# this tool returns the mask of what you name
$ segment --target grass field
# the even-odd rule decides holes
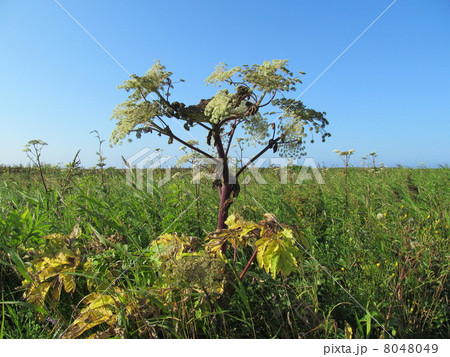
[[[198,186],[191,184],[192,172],[186,169],[171,170],[175,177],[161,187],[153,187],[153,193],[127,185],[124,171],[114,169],[86,170],[75,166],[70,169],[44,167],[45,189],[38,168],[0,167],[0,244],[1,338],[113,337],[148,338],[449,338],[449,244],[450,170],[394,168],[376,169],[349,168],[347,175],[343,169],[320,169],[325,185],[309,179],[300,185],[294,184],[300,168],[290,168],[287,184],[281,184],[277,169],[263,169],[262,174],[268,184],[256,184],[254,180],[243,186],[231,208],[232,212],[248,221],[259,222],[265,213],[273,213],[279,221],[297,229],[302,244],[297,269],[289,275],[278,274],[274,277],[252,263],[244,279],[236,281],[230,301],[225,305],[218,304],[216,297],[221,295],[217,274],[225,269],[193,254],[181,267],[175,258],[161,262],[150,245],[161,235],[176,232],[191,238],[185,246],[203,245],[208,232],[217,228],[218,193],[206,179]],[[227,271],[243,271],[253,251],[243,248],[226,252]]]

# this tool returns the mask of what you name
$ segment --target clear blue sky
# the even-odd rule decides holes
[[[359,0],[237,1],[179,1],[59,0],[61,4],[78,20],[127,71],[141,75],[158,59],[177,77],[187,80],[175,88],[174,96],[184,102],[192,104],[212,95],[214,88],[204,86],[204,80],[219,62],[225,62],[232,66],[258,63],[273,59],[289,59],[291,71],[303,71],[307,73],[294,98],[304,90],[376,18],[391,4],[393,0],[363,1]],[[332,166],[342,164],[332,150],[356,149],[352,163],[358,166],[361,156],[371,151],[377,151],[380,161],[393,166],[399,164],[414,166],[422,162],[431,167],[449,163],[450,63],[450,2],[446,0],[398,0],[301,98],[308,107],[327,112],[332,137],[324,144],[319,141],[307,147],[308,155],[318,162]],[[77,150],[81,149],[82,165],[88,168],[96,163],[97,142],[90,131],[96,129],[104,139],[108,140],[115,123],[109,120],[114,107],[126,98],[126,93],[117,89],[117,85],[127,79],[127,74],[52,0],[0,1],[0,104],[0,164],[28,163],[22,147],[28,140],[40,138],[48,143],[43,152],[43,161],[53,164],[69,162]],[[104,147],[108,165],[121,166],[120,154],[127,157],[146,146],[164,148],[168,154],[179,154],[178,144],[168,147],[160,137],[150,135],[132,143],[112,148]]]

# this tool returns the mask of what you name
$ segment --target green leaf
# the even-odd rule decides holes
[[[280,260],[280,249],[274,249],[273,253],[271,254],[270,265],[271,274],[273,278],[275,278],[279,270],[278,263]]]
[[[256,247],[258,248],[257,255],[257,261],[260,267],[262,268],[274,278],[280,273],[285,276],[289,275],[291,272],[296,270],[298,266],[297,260],[300,256],[300,252],[293,243],[292,234],[291,230],[285,229],[275,234],[268,234],[256,242]]]
[[[20,274],[28,281],[30,282],[33,280],[29,274],[26,267],[24,263],[18,254],[10,249],[3,245],[0,246],[4,249],[15,265],[15,267]]]

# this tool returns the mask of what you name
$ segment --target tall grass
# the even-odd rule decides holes
[[[244,280],[236,285],[236,291],[226,311],[220,308],[209,295],[182,284],[162,301],[153,295],[151,288],[161,277],[148,249],[150,244],[163,233],[177,232],[203,240],[207,233],[215,229],[218,204],[217,193],[206,180],[197,188],[191,184],[192,176],[189,170],[177,169],[177,177],[161,187],[153,186],[153,194],[127,185],[124,172],[112,169],[96,170],[77,169],[69,175],[67,170],[43,167],[47,188],[42,187],[40,172],[29,168],[2,168],[0,179],[0,280],[2,296],[0,337],[8,338],[59,337],[76,318],[83,306],[82,299],[90,293],[89,284],[110,289],[110,294],[119,294],[122,308],[118,308],[115,337],[206,338],[340,338],[372,338],[387,337],[418,338],[449,337],[449,213],[449,169],[347,169],[320,169],[326,185],[310,181],[298,186],[294,182],[300,168],[290,168],[288,185],[280,184],[277,169],[262,170],[267,185],[257,184],[254,180],[241,188],[241,193],[231,209],[248,220],[259,221],[266,212],[274,213],[279,221],[298,227],[305,252],[299,270],[287,277],[274,279],[253,265]],[[82,232],[70,245],[79,250],[83,263],[89,259],[96,261],[89,271],[76,270],[77,289],[72,293],[62,292],[57,305],[45,300],[45,315],[24,300],[23,267],[31,267],[33,258],[49,247],[44,236],[55,233],[69,235],[77,224]],[[237,253],[236,271],[241,271],[252,252],[244,249]],[[132,296],[136,306],[133,314],[123,310]],[[108,337],[109,327],[104,324],[92,329]]]

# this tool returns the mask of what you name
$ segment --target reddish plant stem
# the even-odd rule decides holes
[[[261,156],[268,150],[273,147],[271,145],[267,145],[267,146],[252,158],[247,164],[240,168],[236,175],[236,177],[237,177],[255,161]],[[277,142],[281,139],[281,136],[277,138],[273,141]]]
[[[244,269],[241,273],[239,277],[240,281],[241,280],[243,279],[251,264],[256,256],[258,248],[255,248],[255,249],[250,259]]]
[[[229,208],[231,204],[229,200],[231,196],[231,185],[227,184],[223,184],[222,187],[220,195],[220,202],[218,218],[218,225],[217,229],[219,230],[226,229],[227,227],[225,223],[226,219],[228,218],[228,214]]]
[[[213,156],[200,149],[195,146],[188,143],[182,139],[172,133],[171,132],[171,137],[184,145],[190,149],[195,151],[203,155],[208,158],[214,158]],[[167,134],[162,133],[162,134],[167,135]]]
[[[218,129],[214,136],[218,156],[221,161],[222,165],[222,176],[223,182],[220,191],[220,202],[218,216],[218,224],[217,229],[220,230],[227,228],[225,222],[228,217],[228,211],[231,204],[230,199],[232,191],[231,186],[229,182],[229,170],[227,157],[223,145],[222,140],[219,133]]]
[[[235,121],[232,125],[232,128],[229,134],[229,137],[227,147],[225,153],[225,154],[228,158],[228,155],[231,145],[233,137],[234,134],[237,126],[236,121],[235,119]]]
[[[233,247],[234,248],[233,257],[233,265],[234,267],[237,259],[237,240],[235,237]]]

